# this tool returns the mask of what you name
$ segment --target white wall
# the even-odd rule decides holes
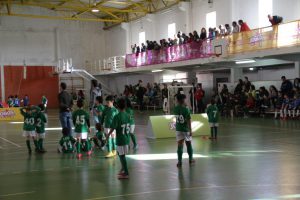
[[[0,63],[5,64],[18,65],[23,63],[24,59],[27,65],[56,65],[58,58],[72,58],[74,66],[82,68],[87,61],[92,62],[96,60],[105,58],[105,46],[104,33],[101,23],[68,21],[58,20],[38,19],[14,17],[0,17]],[[38,14],[47,11],[43,9],[32,9],[28,8],[30,12]]]

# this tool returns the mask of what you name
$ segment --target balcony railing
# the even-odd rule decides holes
[[[300,20],[296,21],[290,22],[276,26],[260,28],[246,32],[236,33],[228,36],[217,38],[213,41],[195,42],[189,44],[179,45],[162,49],[157,51],[153,50],[137,54],[130,54],[126,55],[126,68],[139,67],[143,66],[160,64],[202,58],[210,57],[216,55],[215,48],[214,44],[218,44],[218,40],[223,40],[226,45],[221,56],[226,57],[229,55],[231,56],[235,54],[270,49],[300,45]]]
[[[125,59],[126,64],[126,68],[136,67],[159,64],[175,62],[180,61],[193,59],[200,58],[207,58],[213,55],[214,55],[212,48],[211,42],[209,41],[202,41],[198,42],[194,42],[186,44],[178,45],[166,48],[164,48],[160,50],[148,50],[148,51],[136,54],[130,54],[126,55],[126,61]]]

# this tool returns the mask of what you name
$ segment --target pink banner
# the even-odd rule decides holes
[[[137,54],[127,54],[126,57],[126,68],[136,67],[143,66],[160,64],[165,63],[175,62],[179,61],[195,59],[200,58],[208,58],[215,54],[213,54],[212,46],[210,42],[193,42],[188,44],[178,45],[166,48],[159,50],[152,50]]]

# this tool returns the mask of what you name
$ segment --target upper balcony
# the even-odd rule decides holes
[[[199,65],[209,63],[228,62],[239,59],[250,58],[260,58],[269,56],[296,53],[300,52],[300,20],[298,20],[271,27],[267,27],[256,29],[246,32],[238,33],[227,36],[205,41],[197,42],[170,47],[159,50],[154,50],[136,54],[128,54],[125,56],[119,56],[107,59],[103,63],[101,67],[95,65],[90,68],[91,73],[96,75],[125,72],[149,70],[184,66]]]

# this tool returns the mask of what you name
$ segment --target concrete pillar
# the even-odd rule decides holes
[[[295,70],[294,76],[296,76],[293,78],[299,78],[300,76],[300,61],[296,61],[294,64]]]
[[[243,68],[231,68],[230,82],[233,84],[235,84],[238,80],[239,79],[243,79]]]
[[[131,39],[130,37],[131,35],[129,23],[123,23],[122,22],[121,27],[125,32],[126,36],[126,41],[124,41],[126,45],[126,54],[129,53],[131,53]]]
[[[4,76],[5,78],[4,73],[4,65],[0,65],[0,72],[1,86],[1,93],[2,101],[5,101],[6,97],[5,96],[5,81]]]

